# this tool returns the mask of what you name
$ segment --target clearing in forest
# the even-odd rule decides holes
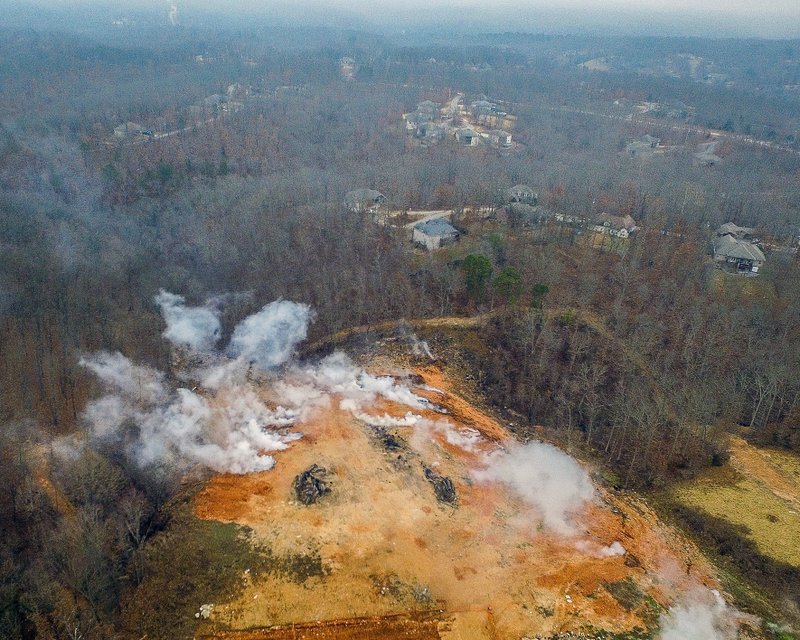
[[[234,639],[391,637],[458,639],[541,637],[600,628],[613,633],[655,627],[660,612],[691,589],[719,587],[708,564],[691,544],[660,521],[641,501],[593,487],[594,498],[582,505],[567,529],[547,526],[545,515],[506,483],[480,478],[488,459],[519,446],[504,426],[453,391],[458,383],[433,365],[404,375],[414,393],[431,401],[415,425],[402,424],[409,407],[381,398],[368,410],[375,420],[356,419],[334,400],[296,426],[304,436],[278,455],[275,469],[254,475],[216,474],[196,497],[195,512],[201,518],[240,524],[252,529],[252,542],[281,557],[306,558],[313,571],[243,575],[244,590],[229,602],[214,602],[213,614],[200,631],[208,637]],[[296,479],[309,469],[326,487],[314,494],[314,481],[306,477],[312,504],[303,504],[295,492]]]

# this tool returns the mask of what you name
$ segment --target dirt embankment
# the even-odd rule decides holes
[[[206,630],[208,637],[248,640],[276,638],[506,638],[539,637],[594,628],[619,633],[653,625],[661,609],[687,590],[702,585],[717,587],[711,570],[694,547],[661,523],[644,503],[597,488],[596,498],[577,515],[574,533],[557,533],[543,526],[542,516],[504,484],[479,480],[475,473],[492,457],[515,442],[504,426],[453,391],[453,383],[437,366],[429,365],[416,370],[414,392],[432,403],[415,426],[381,426],[353,418],[333,401],[298,426],[304,437],[277,455],[278,465],[268,472],[243,476],[217,475],[196,498],[195,511],[199,517],[242,524],[253,529],[253,541],[281,557],[314,558],[321,570],[310,573],[246,575],[244,594],[229,603],[217,603]],[[294,478],[315,463],[325,470],[330,491],[316,503],[304,506],[293,494]],[[409,408],[382,399],[369,409],[372,415],[402,418]],[[431,478],[447,478],[457,497],[454,505],[438,500]]]

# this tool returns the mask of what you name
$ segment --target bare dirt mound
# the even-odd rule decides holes
[[[279,454],[273,471],[242,476],[216,475],[196,497],[195,512],[201,518],[238,523],[252,528],[254,542],[281,556],[317,558],[320,570],[310,573],[245,575],[243,594],[229,603],[216,603],[207,631],[213,637],[247,640],[259,638],[521,638],[602,629],[615,633],[653,626],[660,611],[682,593],[701,584],[717,587],[710,569],[693,547],[659,521],[643,503],[595,488],[595,497],[576,514],[572,531],[556,531],[546,525],[541,513],[503,483],[484,480],[476,473],[515,442],[511,434],[498,422],[453,392],[451,381],[435,366],[415,371],[413,392],[430,400],[430,408],[418,410],[420,420],[412,426],[398,426],[409,408],[382,399],[369,409],[375,420],[353,418],[334,401],[316,411],[297,427],[304,437]],[[314,504],[302,505],[295,491],[296,478],[314,465],[325,470],[326,494]],[[443,500],[431,476],[455,492],[456,500]]]

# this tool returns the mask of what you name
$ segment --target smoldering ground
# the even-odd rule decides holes
[[[200,306],[188,306],[182,297],[162,290],[155,299],[165,321],[163,337],[176,347],[197,356],[196,363],[182,378],[191,386],[173,388],[164,372],[132,362],[122,354],[102,352],[85,355],[80,362],[101,381],[106,393],[88,404],[84,413],[90,442],[116,442],[137,465],[181,471],[200,464],[214,471],[240,474],[269,470],[275,463],[274,455],[302,437],[302,424],[317,408],[335,407],[372,426],[412,428],[411,446],[421,451],[435,437],[474,456],[479,461],[471,473],[475,481],[503,484],[531,509],[529,527],[538,527],[573,540],[577,552],[603,559],[626,554],[618,541],[604,547],[581,539],[583,510],[596,499],[596,491],[587,472],[574,458],[545,442],[487,446],[480,432],[454,425],[443,412],[435,421],[422,415],[437,407],[393,377],[372,375],[338,351],[314,364],[295,361],[296,348],[306,337],[315,314],[307,305],[277,299],[235,325],[227,344],[222,346],[221,314],[225,299],[210,299]],[[717,593],[699,592],[676,603],[661,619],[664,640],[676,638],[730,638],[732,612]],[[397,417],[377,408],[384,400],[406,408],[405,414]]]

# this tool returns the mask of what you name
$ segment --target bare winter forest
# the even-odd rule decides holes
[[[752,619],[738,637],[791,638],[800,621],[800,557],[770,555],[756,528],[678,498],[711,481],[742,483],[746,455],[759,451],[796,465],[800,441],[800,40],[538,35],[495,31],[398,33],[341,28],[268,27],[253,23],[192,24],[108,11],[94,25],[0,26],[0,478],[0,637],[65,639],[206,637],[235,626],[201,627],[212,611],[193,612],[236,582],[255,560],[247,532],[260,526],[252,516],[217,516],[224,526],[194,517],[196,493],[227,490],[226,475],[293,468],[270,451],[292,450],[316,397],[338,397],[349,420],[383,412],[398,429],[424,423],[432,441],[455,442],[438,420],[446,414],[481,433],[461,449],[476,457],[498,434],[453,400],[437,415],[434,376],[392,388],[363,357],[375,340],[412,346],[411,369],[427,359],[464,374],[462,390],[515,439],[546,439],[592,466],[592,481],[615,496],[644,495],[662,518],[691,539],[720,571],[727,599]],[[336,573],[309,550],[280,553],[258,546],[262,570],[307,585]],[[585,637],[687,637],[663,622],[670,606],[639,585],[636,606],[660,607],[639,632]],[[780,496],[774,539],[797,537],[798,477],[794,470]],[[440,480],[472,462],[449,459],[424,473],[437,492],[472,490]],[[524,623],[498,614],[496,635],[440,637],[511,637]],[[505,463],[483,476],[513,486],[513,446]],[[478,522],[487,492],[458,507]],[[440,606],[408,587],[418,614]],[[353,362],[328,355],[340,343],[361,354]],[[543,621],[562,619],[546,605],[529,606]],[[573,637],[574,628],[550,626],[542,637]],[[330,414],[327,425],[352,438],[342,416]],[[380,588],[402,600],[391,580]],[[714,638],[736,638],[717,624]],[[174,563],[183,581],[164,571]]]

